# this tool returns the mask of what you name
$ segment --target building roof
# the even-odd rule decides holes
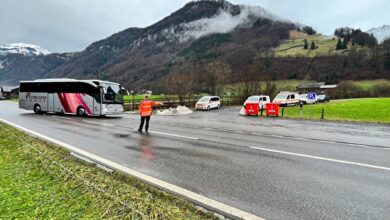
[[[1,92],[12,92],[14,90],[19,88],[19,86],[1,86]]]
[[[322,88],[320,87],[325,85],[325,82],[316,82],[314,83],[310,83],[302,84],[297,86],[297,89],[316,89],[320,88]]]
[[[337,88],[337,85],[323,85],[319,88],[322,89],[332,89]]]

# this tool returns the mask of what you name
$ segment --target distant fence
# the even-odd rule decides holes
[[[5,100],[9,101],[18,102],[19,98],[17,97],[8,98],[7,96],[7,98],[3,97],[0,97],[0,101]]]
[[[189,107],[194,107],[196,103],[199,99],[203,97],[204,96],[188,96],[182,97],[181,101],[178,97],[172,96],[165,96],[167,97],[162,96],[164,97],[154,98],[150,98],[150,100],[155,101],[161,102],[164,104],[163,108],[176,107],[179,105],[183,105]],[[243,104],[244,99],[243,101],[242,97],[234,96],[222,96],[221,99],[221,105],[224,106],[239,105]],[[126,110],[134,110],[138,109],[139,105],[143,100],[143,98],[138,98],[130,96],[129,99],[125,100],[125,102],[124,102]]]

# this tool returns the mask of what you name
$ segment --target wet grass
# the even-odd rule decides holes
[[[80,161],[61,148],[33,138],[0,122],[0,219],[211,219],[215,218],[211,213],[206,214],[186,201],[154,188],[141,182],[134,178],[114,172],[110,173],[102,170],[93,165]]]
[[[390,123],[390,98],[368,98],[366,99],[360,99],[338,100],[332,101],[329,103],[323,103],[311,105],[305,105],[301,115],[299,107],[290,107],[284,108],[284,117],[291,118],[316,119],[316,120],[321,119],[322,109],[324,109],[324,120],[350,121],[357,122],[387,123]]]

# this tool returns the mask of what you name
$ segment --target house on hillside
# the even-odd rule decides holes
[[[315,92],[319,94],[326,94],[331,96],[337,87],[337,85],[326,85],[326,83],[324,82],[315,82],[313,83],[308,83],[302,84],[297,86],[297,91],[301,94],[303,94],[311,92]]]
[[[150,90],[142,90],[137,94],[142,95],[152,95],[153,92]]]
[[[8,99],[17,98],[19,95],[19,86],[1,86],[0,89],[0,98],[4,99]]]

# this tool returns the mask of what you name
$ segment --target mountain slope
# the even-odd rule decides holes
[[[250,47],[255,43],[257,50],[277,45],[281,39],[288,38],[288,30],[295,28],[294,24],[284,21],[269,13],[260,7],[255,7],[234,5],[226,1],[208,1],[204,0],[189,3],[174,13],[153,25],[144,29],[138,28],[131,28],[113,35],[106,39],[93,43],[84,51],[73,57],[65,64],[57,67],[48,73],[45,77],[62,77],[83,78],[94,77],[99,73],[101,78],[120,82],[131,88],[138,89],[156,87],[159,80],[177,66],[189,60],[196,62],[219,59],[222,54],[225,56],[236,49],[243,47]],[[189,51],[200,41],[207,42],[200,51]],[[222,42],[220,34],[228,34]]]
[[[382,42],[387,39],[390,38],[390,25],[383,25],[383,26],[375,28],[373,28],[367,31],[367,33],[372,34],[377,38],[379,42]]]
[[[9,54],[5,56],[0,56],[0,85],[16,85],[22,80],[28,80],[42,78],[46,75],[48,71],[52,70],[52,69],[65,63],[69,58],[73,54],[54,54],[34,56],[28,56],[21,54]]]

